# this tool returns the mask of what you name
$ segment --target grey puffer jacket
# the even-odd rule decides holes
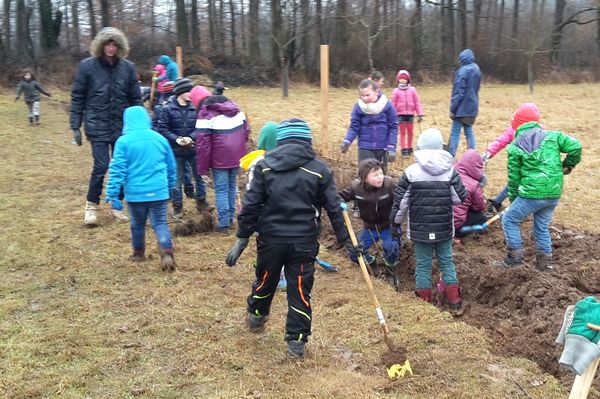
[[[19,83],[17,87],[16,94],[17,100],[22,94],[26,103],[32,103],[40,100],[40,93],[50,97],[50,94],[44,90],[44,88],[35,80],[30,80],[22,79]]]

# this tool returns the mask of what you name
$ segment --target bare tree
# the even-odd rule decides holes
[[[24,55],[27,57],[18,57],[21,59],[26,58],[33,61],[35,58],[34,47],[30,32],[30,20],[33,13],[32,4],[26,5],[25,0],[17,0],[16,17],[16,49],[19,49],[19,53]],[[23,48],[25,51],[21,52]]]
[[[3,28],[4,40],[3,45],[5,54],[10,54],[12,45],[11,38],[11,25],[10,21],[11,9],[11,0],[4,0],[3,5],[3,17],[4,15],[3,22]]]
[[[411,19],[410,25],[412,52],[412,70],[418,70],[421,64],[422,40],[422,4],[421,0],[415,0],[415,9]]]
[[[458,12],[460,32],[461,42],[461,48],[464,49],[469,47],[468,38],[467,14],[467,4],[466,0],[459,0],[458,2],[459,14]]]
[[[249,7],[249,39],[250,57],[255,61],[260,58],[259,35],[259,14],[260,0],[250,0]]]
[[[97,31],[95,13],[94,9],[93,0],[87,0],[87,6],[89,21],[91,37],[95,37],[97,33]]]
[[[42,49],[49,50],[58,47],[58,38],[60,31],[62,20],[62,12],[58,9],[54,13],[52,6],[51,0],[39,0],[38,4],[39,6],[39,12],[41,24],[40,42]]]
[[[201,51],[201,43],[198,14],[198,0],[191,0],[190,20],[191,36],[191,42],[192,48],[196,51]]]
[[[184,46],[184,47],[188,45],[189,32],[188,28],[187,19],[187,15],[185,7],[185,0],[175,0],[176,8],[176,25],[177,37],[178,45]]]
[[[109,0],[100,0],[102,24],[103,27],[107,27],[111,26],[111,12]]]
[[[79,0],[71,0],[71,20],[73,28],[72,30],[75,53],[78,54],[80,50],[79,19]]]
[[[233,1],[234,0],[229,0],[230,25],[230,29],[231,49],[232,47],[231,52],[232,56],[237,57],[236,40],[235,16],[235,7]]]
[[[282,51],[282,26],[283,22],[282,19],[281,0],[271,0],[271,38],[272,36],[271,45],[271,51],[272,61],[273,65],[281,65],[283,56]]]
[[[566,0],[556,0],[554,19],[554,25],[552,31],[552,40],[550,56],[550,60],[554,62],[558,61],[561,44],[562,43],[563,29],[568,25],[572,24],[583,25],[594,22],[600,21],[600,4],[596,7],[585,7],[576,11],[566,19],[564,19],[564,11],[566,4]],[[594,11],[596,12],[595,17],[591,17],[586,20],[580,20],[580,18],[588,15]],[[600,1],[596,0],[598,4]]]

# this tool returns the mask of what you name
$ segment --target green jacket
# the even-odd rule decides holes
[[[513,143],[508,147],[508,197],[512,201],[517,197],[532,199],[555,199],[561,197],[563,185],[563,166],[574,168],[581,160],[582,145],[578,140],[559,131],[544,131],[538,122],[529,122],[522,125],[517,129]],[[565,160],[561,162],[561,153],[567,153]]]

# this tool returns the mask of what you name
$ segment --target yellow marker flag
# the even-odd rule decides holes
[[[413,375],[412,369],[409,360],[407,359],[404,364],[405,365],[395,364],[393,365],[389,368],[387,370],[389,376],[392,380],[395,377],[399,378],[403,378],[407,372],[411,374],[409,375]]]

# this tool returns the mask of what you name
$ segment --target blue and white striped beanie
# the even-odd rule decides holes
[[[306,122],[300,119],[293,118],[284,121],[279,124],[276,131],[276,138],[278,142],[283,140],[290,139],[296,139],[305,140],[311,142],[312,138],[312,134],[310,129]]]

